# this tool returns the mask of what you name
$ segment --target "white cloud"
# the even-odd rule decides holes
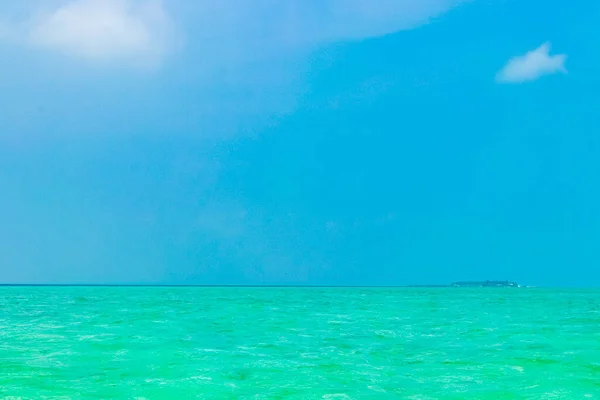
[[[502,83],[520,83],[535,80],[545,75],[549,75],[559,73],[566,73],[565,63],[567,56],[564,54],[554,55],[550,55],[550,43],[546,42],[538,48],[529,52],[524,55],[515,57],[509,60],[505,67],[497,74],[496,81]]]
[[[161,2],[157,0],[74,0],[35,18],[28,37],[32,45],[51,50],[54,50],[95,62],[125,61],[139,63],[153,63],[159,61],[168,49],[170,25],[169,18]]]
[[[33,45],[94,61],[143,61],[160,59],[173,44],[173,25],[166,7],[178,15],[177,27],[187,32],[189,43],[205,53],[208,63],[230,63],[235,59],[255,59],[262,56],[306,49],[338,41],[357,40],[386,34],[419,26],[455,6],[471,0],[194,0],[169,0],[163,4],[162,0],[29,0],[25,2],[8,2],[0,5],[0,22],[3,16],[11,16],[11,33],[17,42],[26,42]]]
[[[425,23],[458,5],[472,0],[193,0],[30,0],[19,2],[0,2],[0,21],[7,19],[10,23],[11,42],[59,52],[93,62],[130,62],[143,63],[160,61],[175,44],[174,29],[185,33],[188,50],[202,55],[202,71],[226,71],[258,61],[286,60],[286,54],[307,53],[320,46],[341,41],[362,40],[416,27]]]

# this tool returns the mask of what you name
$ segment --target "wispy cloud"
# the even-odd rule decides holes
[[[218,0],[197,0],[192,2],[181,0],[164,1],[160,0],[31,0],[0,5],[0,20],[12,14],[11,34],[16,40],[42,49],[53,50],[94,62],[142,62],[161,60],[173,44],[173,28],[186,33],[186,41],[194,48],[204,53],[207,64],[230,63],[234,60],[253,59],[266,55],[270,57],[283,51],[311,50],[318,46],[339,41],[356,40],[383,35],[421,25],[451,8],[468,0]]]
[[[496,81],[500,83],[520,83],[535,80],[545,75],[549,75],[559,73],[566,73],[565,63],[567,56],[564,54],[550,55],[550,44],[548,41],[536,49],[528,52],[524,55],[515,57],[509,60],[502,70],[496,75]]]
[[[110,62],[114,61],[142,63],[153,63],[161,59],[168,49],[170,20],[160,0],[144,0],[140,1],[122,0],[74,0],[63,5],[50,12],[37,16],[34,20],[29,36],[30,43],[41,48],[58,51],[73,56],[96,62]]]
[[[342,41],[352,41],[381,36],[402,30],[411,29],[426,23],[452,8],[470,0],[288,0],[284,1],[270,0],[199,0],[188,7],[188,13],[196,24],[197,37],[208,39],[197,45],[212,52],[219,51],[221,57],[234,57],[238,58],[268,56],[300,50],[310,50],[320,46]]]
[[[238,132],[278,123],[279,119],[297,108],[310,78],[306,69],[319,68],[328,62],[324,58],[315,57],[316,63],[306,63],[309,54],[336,42],[361,40],[413,28],[426,23],[454,7],[471,0],[94,0],[29,0],[25,1],[0,1],[0,51],[10,48],[11,56],[9,61],[0,66],[0,80],[11,75],[30,82],[27,70],[47,71],[53,77],[62,68],[73,68],[90,87],[98,86],[97,74],[127,71],[136,73],[141,69],[157,72],[160,66],[169,64],[172,77],[180,83],[177,87],[194,87],[195,103],[185,103],[187,107],[193,107],[198,118],[170,118],[167,125],[176,124],[178,131],[187,129],[205,132],[222,137]],[[335,100],[339,104],[366,100],[365,96],[375,96],[388,87],[386,82],[369,82],[348,97]],[[23,98],[23,104],[15,103],[15,109],[29,107],[29,98]],[[94,108],[94,113],[109,113],[109,109],[105,105]],[[35,126],[45,124],[38,118],[29,118]],[[56,61],[67,59],[69,63],[44,63],[51,58]],[[61,76],[66,80],[76,75],[68,73]],[[72,120],[74,113],[69,113],[64,119]],[[35,59],[36,65],[24,64]],[[179,107],[177,112],[183,113],[186,108]],[[44,82],[53,82],[49,76]],[[124,112],[119,108],[116,114]]]
[[[247,23],[238,25],[235,29],[245,29],[250,28],[255,32],[280,33],[272,38],[281,41],[289,45],[301,43],[319,43],[349,40],[356,40],[388,34],[399,30],[410,29],[423,24],[453,7],[468,0],[295,0],[281,1],[265,0],[221,0],[215,14],[227,15],[232,13],[230,9],[237,9],[238,17]],[[219,10],[229,10],[224,13]]]

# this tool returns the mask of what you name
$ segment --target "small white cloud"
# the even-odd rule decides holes
[[[566,73],[565,63],[567,56],[564,54],[554,55],[550,55],[550,43],[546,42],[538,48],[529,52],[522,56],[518,56],[510,59],[503,69],[497,74],[496,78],[497,82],[504,83],[519,83],[536,80],[542,76],[560,73]]]
[[[48,13],[35,18],[29,37],[32,44],[40,47],[97,62],[127,61],[146,64],[159,61],[168,49],[170,41],[170,20],[160,0],[74,0]]]

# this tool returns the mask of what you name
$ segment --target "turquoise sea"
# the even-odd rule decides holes
[[[0,399],[586,399],[600,399],[600,290],[495,289],[253,288],[79,287],[1,287],[0,292]]]

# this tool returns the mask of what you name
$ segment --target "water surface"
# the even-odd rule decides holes
[[[600,291],[584,290],[514,289],[456,289],[262,288],[52,287],[1,287],[0,292],[0,398],[11,399],[445,399],[600,399]]]

